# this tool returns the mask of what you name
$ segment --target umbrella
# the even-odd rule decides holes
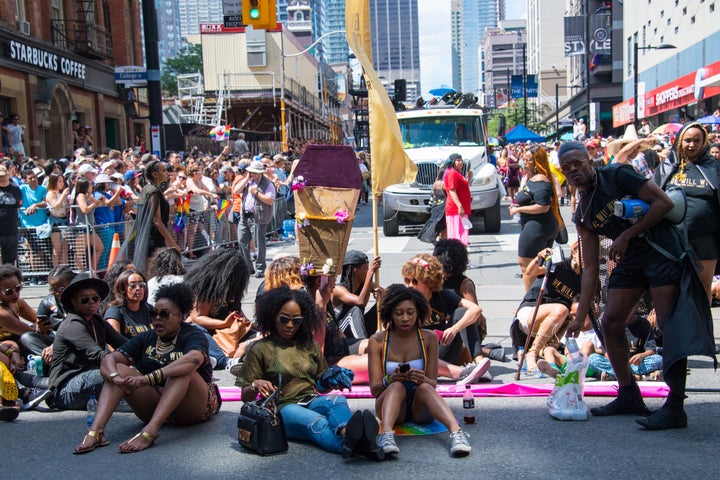
[[[658,127],[652,131],[652,135],[656,135],[675,134],[681,129],[683,125],[679,123],[668,123],[662,125]]]
[[[429,90],[429,93],[434,96],[442,97],[444,95],[449,92],[456,92],[456,91],[453,87],[443,84],[440,87]]]
[[[488,140],[488,144],[492,146],[499,146],[500,143],[498,139],[494,137],[489,137]]]
[[[709,115],[709,116],[702,117],[696,120],[698,122],[705,125],[710,124],[720,124],[720,116],[713,115]]]
[[[567,132],[560,137],[560,140],[565,141],[572,141],[574,138],[574,136],[572,132]]]

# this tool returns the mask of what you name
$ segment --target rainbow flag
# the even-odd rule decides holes
[[[190,211],[190,199],[193,193],[194,192],[190,192],[184,196],[177,199],[177,208],[173,226],[176,233],[182,233],[186,225],[186,218]]]
[[[210,132],[210,136],[213,141],[220,141],[229,140],[231,125],[229,124],[227,125],[222,125],[214,127]]]
[[[218,202],[217,207],[216,216],[218,220],[221,220],[226,211],[230,208],[231,204],[227,199],[219,199]]]

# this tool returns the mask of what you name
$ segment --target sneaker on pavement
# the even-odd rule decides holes
[[[479,362],[475,363],[475,362],[467,364],[462,370],[456,382],[457,385],[463,385],[475,382],[484,374],[489,370],[491,363],[488,358],[482,358]]]
[[[30,388],[23,406],[23,410],[33,410],[39,406],[43,402],[52,395],[52,391],[49,389],[44,390],[37,388]]]
[[[546,375],[550,377],[555,378],[562,372],[544,359],[540,359],[537,363],[538,370]]]
[[[395,454],[399,454],[399,448],[396,443],[394,436],[394,432],[382,432],[377,439],[377,443],[380,448],[384,451],[386,455]]]
[[[453,456],[457,456],[466,455],[470,453],[472,449],[462,429],[460,429],[455,432],[450,434],[451,444],[450,452]]]

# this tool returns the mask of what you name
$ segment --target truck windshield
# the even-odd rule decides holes
[[[440,146],[483,146],[484,142],[479,117],[433,117],[431,118],[417,118],[399,119],[404,148],[416,148]]]

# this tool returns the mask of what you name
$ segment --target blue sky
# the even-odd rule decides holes
[[[450,85],[452,80],[450,57],[451,48],[450,25],[450,0],[418,0],[420,53],[422,93],[426,97],[429,90],[443,84]],[[526,0],[507,0],[507,19],[526,18]]]

